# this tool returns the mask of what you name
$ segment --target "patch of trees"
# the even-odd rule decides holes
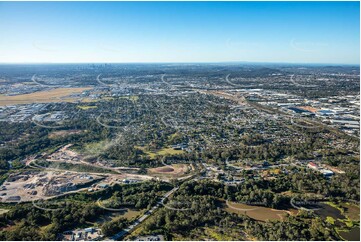
[[[290,198],[286,196],[279,194],[275,193],[269,189],[268,184],[264,183],[260,181],[250,180],[240,184],[236,186],[227,186],[221,183],[211,181],[207,180],[192,182],[187,182],[182,184],[181,189],[177,192],[185,196],[192,196],[192,194],[201,195],[207,195],[226,200],[253,205],[259,205],[269,207],[278,208],[288,206]]]
[[[246,231],[248,236],[254,237],[258,240],[331,240],[339,239],[337,235],[331,227],[332,226],[311,213],[300,212],[298,216],[291,216],[287,215],[283,221],[270,221],[264,222],[254,220],[244,215],[238,215],[224,211],[219,199],[214,197],[223,194],[221,186],[216,186],[216,183],[212,184],[207,183],[208,186],[203,187],[199,184],[193,183],[193,185],[188,182],[186,186],[181,186],[172,199],[175,201],[183,201],[183,208],[189,207],[188,209],[178,210],[167,207],[162,208],[145,222],[142,228],[142,234],[153,234],[157,233],[164,234],[167,240],[171,240],[174,235],[180,236],[186,238],[192,238],[199,239],[195,234],[200,232],[199,228],[213,227],[217,228],[217,233],[224,233],[228,235],[233,234],[230,232],[234,227],[239,231]],[[240,232],[234,240],[245,239]],[[172,206],[172,203],[168,202],[167,205]]]
[[[181,185],[181,189],[177,193],[187,196],[192,196],[192,194],[201,195],[208,195],[227,200],[242,203],[258,205],[275,208],[281,208],[290,207],[291,195],[284,195],[283,192],[291,191],[301,197],[305,194],[315,194],[322,195],[326,198],[343,199],[359,200],[360,197],[358,179],[357,180],[358,170],[353,170],[344,174],[340,174],[328,180],[324,178],[322,174],[308,171],[304,172],[300,171],[292,174],[282,175],[276,179],[270,180],[257,180],[246,177],[244,181],[236,186],[228,186],[221,183],[208,180],[186,182]]]
[[[105,211],[94,204],[72,203],[64,203],[53,211],[36,209],[32,204],[20,204],[15,206],[15,208],[4,214],[0,215],[0,224],[2,228],[7,227],[9,224],[13,229],[5,230],[0,231],[0,240],[56,240],[58,233],[82,225],[87,221],[94,221]],[[42,226],[47,226],[45,230],[41,230]]]
[[[127,219],[123,218],[117,218],[117,219],[110,221],[104,223],[101,227],[102,232],[104,235],[105,236],[111,236],[119,232],[126,227],[129,223]]]
[[[9,168],[9,163],[8,162],[4,160],[0,160],[0,171],[8,170]]]
[[[338,236],[328,223],[319,218],[305,212],[301,211],[298,216],[287,216],[285,221],[272,221],[264,223],[259,222],[255,221],[249,220],[245,222],[245,229],[259,240],[264,241],[292,241],[296,240],[299,241],[324,241],[339,240]]]
[[[190,235],[192,230],[198,227],[219,226],[227,221],[232,221],[232,223],[241,223],[245,217],[241,215],[230,214],[224,211],[217,205],[218,201],[210,196],[203,196],[196,195],[192,196],[187,196],[183,203],[188,206],[189,210],[185,210],[181,211],[164,207],[148,219],[146,220],[142,229],[142,234],[149,234],[160,233],[165,235],[167,240],[171,240],[174,233],[180,234],[186,238]]]

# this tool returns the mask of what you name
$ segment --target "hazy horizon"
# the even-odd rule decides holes
[[[0,63],[153,63],[214,63],[253,62],[267,63],[360,65],[360,41],[359,2],[0,2],[0,31],[5,38],[0,39]]]

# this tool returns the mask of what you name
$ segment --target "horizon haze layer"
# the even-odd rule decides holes
[[[5,38],[0,39],[0,63],[202,63],[243,62],[312,64],[360,64],[360,25],[359,2],[0,2],[0,31]]]

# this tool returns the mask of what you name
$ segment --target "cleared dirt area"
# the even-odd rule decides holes
[[[298,108],[309,111],[313,113],[317,112],[319,109],[309,106],[302,106],[298,107]]]
[[[72,94],[75,94],[83,92],[83,91],[91,89],[90,87],[85,87],[83,88],[58,88],[50,90],[45,91],[41,91],[28,94],[17,95],[13,96],[8,96],[0,95],[0,106],[7,105],[25,104],[34,103],[40,103],[59,102],[60,100],[66,102],[71,102],[76,100],[75,98],[71,98],[61,99],[60,98],[66,97]]]
[[[345,215],[352,220],[360,221],[360,209],[358,205],[346,203],[341,205],[343,206],[341,207],[345,207]]]
[[[59,130],[61,131],[56,131],[49,133],[48,137],[52,139],[55,138],[61,137],[65,137],[69,135],[79,134],[85,131],[81,130]]]
[[[79,191],[84,185],[100,179],[100,176],[77,173],[54,171],[29,171],[31,170],[12,174],[4,183],[0,188],[0,202],[18,202],[23,201],[23,202],[49,198],[57,196],[68,192]]]
[[[158,171],[163,173],[174,172],[174,168],[172,167],[161,167],[163,168],[159,168]]]
[[[227,99],[234,101],[241,105],[246,105],[247,103],[246,99],[242,96],[240,96],[221,91],[203,91],[200,93],[208,94],[216,96]]]
[[[227,201],[225,210],[228,212],[246,215],[256,220],[262,221],[273,220],[283,220],[284,216],[287,214],[293,215],[297,214],[297,210],[293,209],[287,210],[280,210],[264,207],[258,206],[254,206],[238,203],[231,202]]]
[[[148,169],[148,173],[149,175],[162,176],[173,176],[178,177],[183,175],[188,171],[191,169],[185,164],[174,164],[170,166],[165,166],[154,168],[152,168]]]

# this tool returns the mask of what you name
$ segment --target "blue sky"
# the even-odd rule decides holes
[[[80,62],[212,62],[239,61],[262,62],[317,63],[360,64],[360,11],[358,2],[0,2],[0,62],[69,62],[73,63]]]

